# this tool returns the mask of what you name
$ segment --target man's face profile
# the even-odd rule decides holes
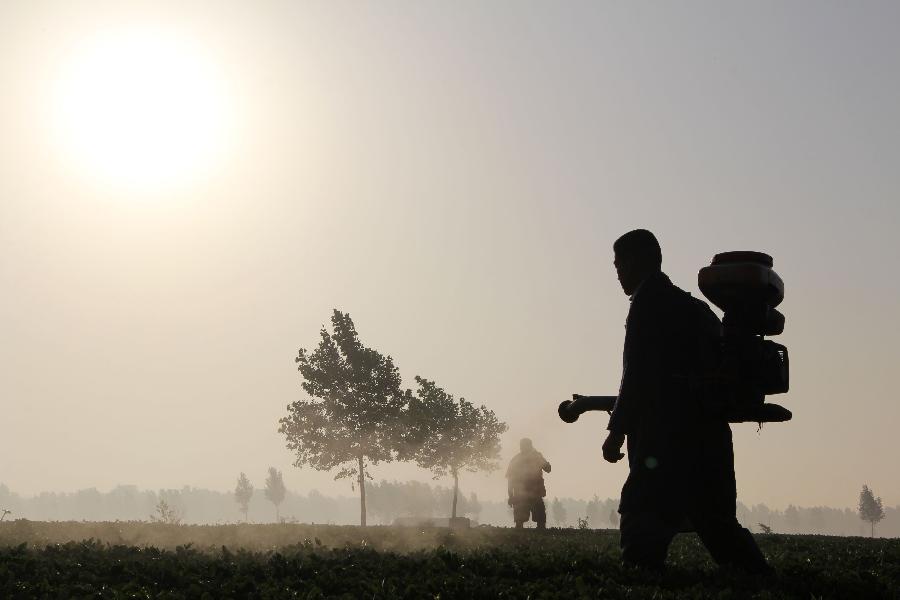
[[[614,263],[619,281],[625,294],[629,296],[633,294],[638,284],[635,280],[634,260],[623,256],[616,252],[614,260]]]

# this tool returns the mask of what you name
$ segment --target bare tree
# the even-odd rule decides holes
[[[160,498],[155,508],[156,509],[156,513],[150,516],[151,521],[157,523],[179,525],[181,524],[181,517],[176,508],[170,506],[165,498]]]
[[[279,507],[286,495],[286,488],[284,484],[282,472],[271,466],[268,470],[268,475],[265,484],[264,496],[275,505],[276,513],[276,522],[280,522]]]
[[[867,485],[864,485],[860,493],[858,508],[859,515],[862,520],[870,523],[871,527],[871,537],[874,537],[874,532],[875,524],[882,520],[885,515],[883,508],[882,499],[879,497],[876,498],[873,493]]]
[[[254,491],[253,487],[245,473],[241,472],[237,482],[234,495],[236,501],[239,505],[241,511],[244,515],[245,522],[247,522],[248,518],[249,503],[253,495]]]

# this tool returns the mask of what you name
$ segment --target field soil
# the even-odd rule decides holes
[[[715,567],[694,534],[680,534],[671,547],[668,570],[660,575],[621,566],[617,530],[550,529],[545,531],[482,527],[456,531],[434,528],[366,527],[291,524],[190,526],[135,522],[36,522],[21,520],[0,523],[0,598],[580,598],[900,598],[900,540],[816,536],[758,535],[758,543],[778,572],[777,577],[760,579]]]

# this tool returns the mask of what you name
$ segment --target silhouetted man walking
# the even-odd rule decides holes
[[[536,522],[538,530],[546,528],[546,510],[543,498],[547,495],[543,479],[543,472],[551,472],[551,464],[537,451],[533,447],[532,441],[524,437],[520,442],[520,453],[513,457],[507,469],[509,504],[513,509],[516,528],[523,528],[525,522],[531,518]]]
[[[749,531],[740,526],[736,518],[736,492],[731,431],[728,422],[704,413],[691,384],[716,354],[721,334],[721,323],[706,304],[675,286],[661,270],[661,251],[655,236],[647,230],[634,230],[614,242],[615,267],[624,292],[632,298],[626,325],[622,381],[603,447],[603,458],[614,463],[624,457],[620,449],[627,438],[629,474],[622,490],[619,512],[623,561],[628,564],[662,569],[671,539],[689,522],[719,565],[734,565],[756,573],[771,572]]]

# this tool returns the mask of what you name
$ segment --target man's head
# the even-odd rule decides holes
[[[637,229],[624,234],[615,242],[613,247],[615,255],[614,263],[620,283],[626,295],[632,295],[640,284],[648,277],[661,270],[661,250],[658,242],[654,234],[647,230]]]
[[[528,438],[524,438],[520,440],[520,452],[528,452],[533,450],[532,440]]]

